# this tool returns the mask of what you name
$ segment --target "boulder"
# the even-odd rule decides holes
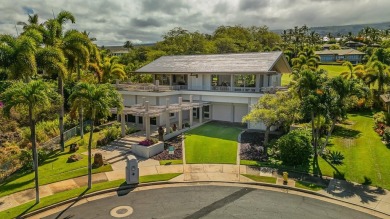
[[[76,143],[72,143],[74,144],[71,144],[69,148],[69,152],[72,153],[76,152],[79,148],[78,144]]]
[[[78,161],[82,159],[83,157],[78,154],[74,154],[70,156],[69,155],[67,162],[68,163],[70,163]]]
[[[104,165],[103,157],[101,153],[95,153],[94,158],[93,167],[96,168],[101,166]]]

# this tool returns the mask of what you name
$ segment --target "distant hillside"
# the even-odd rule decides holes
[[[385,22],[381,23],[361,24],[337,26],[314,27],[310,27],[310,30],[312,30],[318,33],[322,36],[326,35],[330,32],[333,36],[344,35],[348,34],[348,32],[352,32],[353,34],[357,34],[360,30],[367,26],[382,30],[389,29],[390,29],[390,22]],[[275,32],[280,34],[284,31],[282,30],[272,30]]]

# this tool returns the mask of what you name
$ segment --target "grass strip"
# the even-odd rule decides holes
[[[257,182],[262,182],[267,183],[276,184],[276,178],[274,177],[261,176],[246,174],[241,174],[244,176],[248,178]]]
[[[73,198],[78,197],[94,192],[103,190],[122,186],[127,183],[122,179],[119,180],[111,181],[94,184],[89,191],[86,186],[62,192],[49,196],[42,198],[41,199],[40,203],[36,205],[34,200],[13,208],[8,209],[4,211],[0,212],[0,218],[15,218],[21,215],[53,204]],[[159,181],[167,181],[182,174],[180,173],[169,173],[167,174],[161,174],[142,176],[140,178],[140,183],[154,182]]]

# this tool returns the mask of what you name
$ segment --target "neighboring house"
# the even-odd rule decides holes
[[[152,74],[155,84],[116,84],[124,100],[124,114],[127,122],[139,124],[145,121],[145,111],[149,112],[148,116],[152,125],[171,127],[170,124],[178,123],[180,128],[184,121],[189,121],[190,125],[194,121],[201,123],[207,120],[214,120],[241,123],[242,119],[250,110],[252,105],[258,102],[258,99],[266,93],[274,93],[278,90],[284,89],[281,85],[281,73],[291,73],[291,69],[283,53],[279,51],[276,52],[233,54],[164,56],[137,70],[134,74]],[[247,127],[251,129],[266,129],[263,124],[248,123]]]
[[[320,62],[325,63],[330,62],[345,61],[349,61],[353,64],[357,64],[361,62],[365,53],[352,49],[344,49],[340,50],[329,50],[317,51],[314,53],[320,57]]]
[[[360,42],[351,41],[347,41],[344,45],[347,47],[348,47],[352,49],[357,49],[361,47],[365,46],[365,44]]]
[[[106,46],[103,48],[109,50],[111,55],[114,56],[121,56],[128,53],[129,51],[130,50],[122,46]]]

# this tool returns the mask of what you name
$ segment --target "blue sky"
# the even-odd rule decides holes
[[[390,21],[389,16],[390,0],[384,0],[246,0],[69,0],[65,1],[43,0],[1,0],[0,9],[0,33],[16,34],[15,25],[18,21],[27,21],[27,14],[38,13],[40,18],[40,22],[43,22],[62,10],[68,10],[76,16],[76,24],[68,24],[67,27],[90,32],[90,35],[96,37],[98,45],[122,45],[127,39],[137,43],[146,43],[161,40],[161,35],[176,27],[180,27],[192,31],[199,31],[205,33],[212,33],[215,28],[221,25],[228,25],[259,26],[266,25],[273,29],[284,29],[305,24],[310,27],[336,25],[383,22]],[[22,31],[22,26],[16,26],[17,30]]]

